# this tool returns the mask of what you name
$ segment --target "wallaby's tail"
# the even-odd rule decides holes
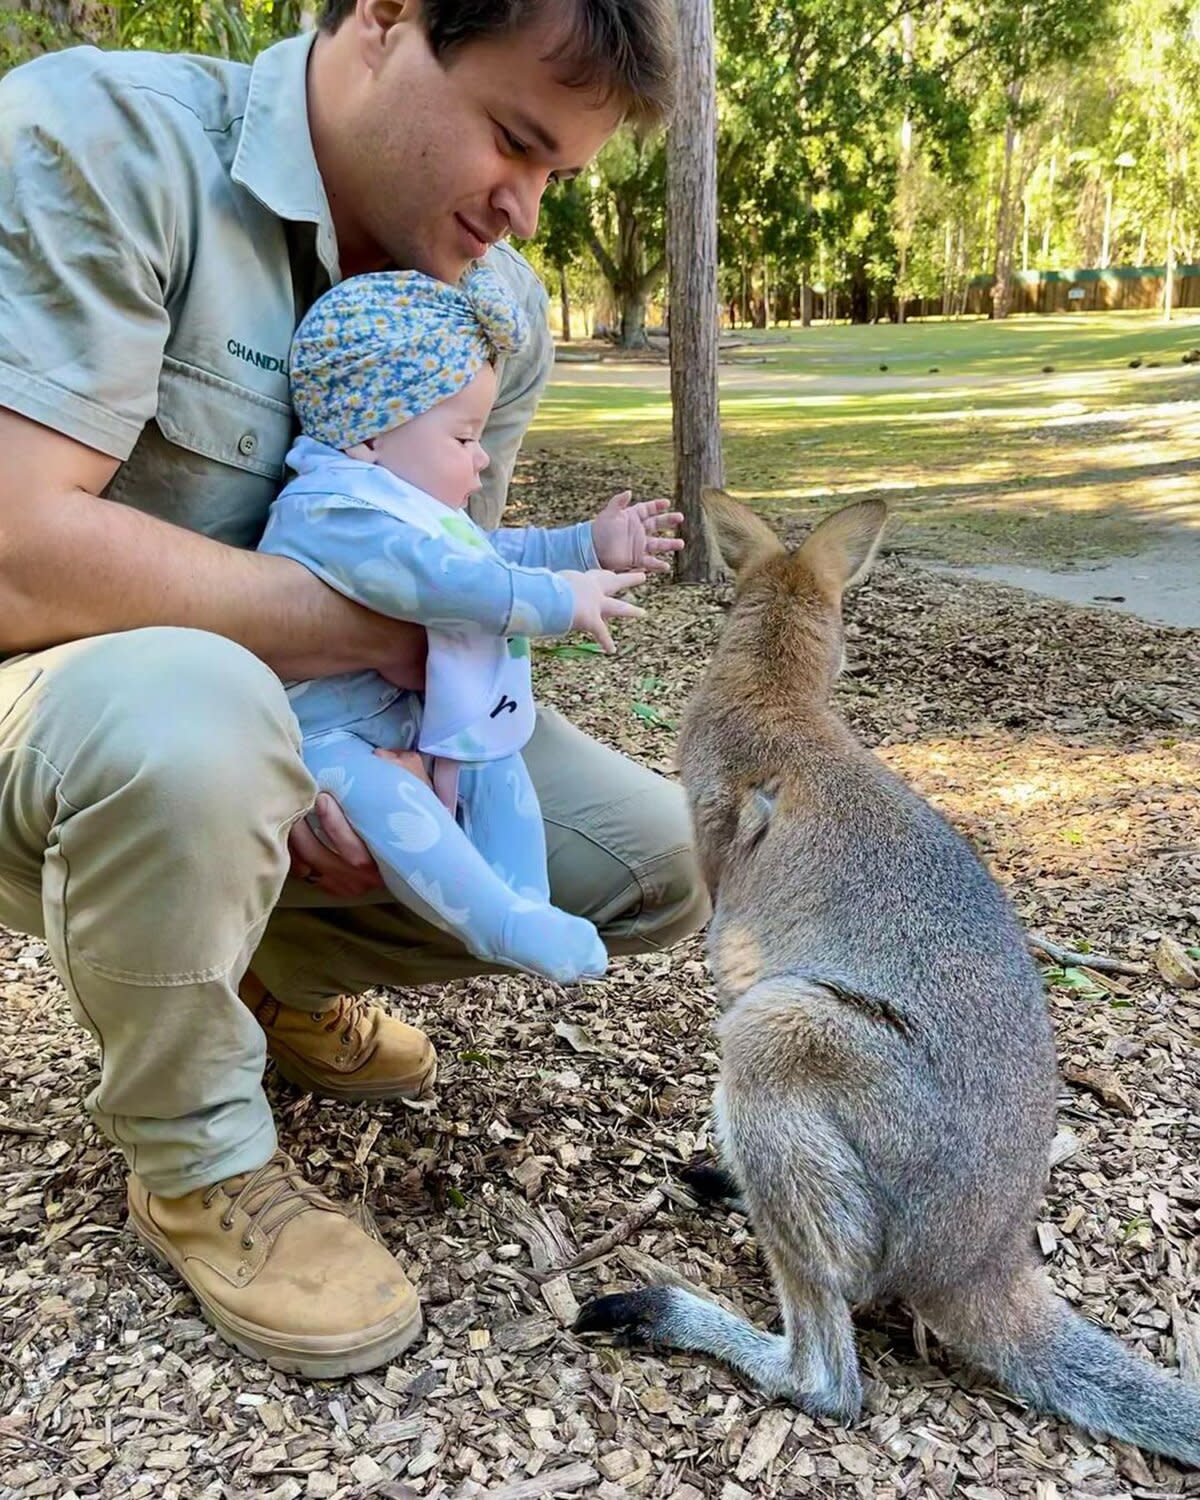
[[[733,499],[722,490],[706,489],[702,496],[703,510],[716,538],[723,559],[735,572],[740,573],[748,566],[784,550],[783,544],[767,524],[751,510]]]
[[[1163,1373],[1125,1348],[1117,1339],[1083,1319],[1052,1291],[1039,1267],[1023,1272],[1005,1292],[981,1287],[925,1309],[938,1334],[1032,1405],[1067,1417],[1085,1427],[1194,1466],[1200,1466],[1200,1389]]]

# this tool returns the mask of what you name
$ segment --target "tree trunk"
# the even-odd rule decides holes
[[[648,345],[648,338],[646,333],[647,295],[638,289],[626,289],[620,293],[620,331],[619,342],[621,347],[626,349],[643,348]]]
[[[1055,184],[1057,160],[1056,153],[1051,153],[1048,180],[1046,217],[1044,222],[1041,246],[1041,257],[1042,269],[1046,268],[1049,258],[1053,218],[1053,199]]]
[[[1030,219],[1028,199],[1027,195],[1022,198],[1023,221],[1022,226],[1022,272],[1028,272],[1029,266]]]
[[[558,269],[560,289],[560,302],[562,326],[562,337],[565,342],[571,342],[571,306],[567,272],[565,265],[559,265]]]
[[[1006,115],[1003,162],[997,211],[992,316],[998,320],[1006,319],[1011,305],[1015,226],[1013,210],[1013,163],[1018,135],[1016,118],[1023,90],[1023,81],[1016,81],[1007,89],[1008,107]]]
[[[616,246],[612,254],[602,243],[594,225],[586,227],[585,237],[610,291],[619,323],[619,344],[627,348],[647,347],[645,328],[648,299],[663,270],[665,259],[661,258],[646,269],[642,230],[634,198],[617,191],[614,195],[616,214]]]
[[[1109,267],[1111,256],[1111,243],[1113,212],[1114,185],[1111,176],[1106,184],[1105,197],[1105,204],[1100,257],[1100,266],[1102,270]]]
[[[861,255],[856,257],[852,266],[850,296],[850,319],[853,324],[866,324],[871,321],[870,308],[870,288],[867,268],[865,259]]]
[[[1171,321],[1173,312],[1176,269],[1176,209],[1172,202],[1168,213],[1167,251],[1164,284],[1163,311],[1163,321]]]
[[[948,218],[945,223],[944,249],[943,254],[942,317],[949,317],[951,313],[951,305],[953,282],[953,224]]]
[[[803,328],[808,328],[812,325],[813,311],[813,296],[808,267],[804,271],[800,292],[801,324]]]
[[[703,513],[701,499],[704,488],[724,486],[718,399],[718,314],[715,72],[712,0],[679,0],[679,97],[667,144],[668,187],[667,252],[669,272],[670,354],[676,506],[685,516],[685,546],[676,571],[681,582],[711,582],[721,574],[721,559]]]
[[[901,125],[896,202],[897,236],[899,256],[896,321],[902,325],[905,321],[909,251],[915,229],[916,208],[913,175],[913,121],[907,107]],[[915,17],[910,13],[901,16],[902,58],[906,75],[911,70],[915,54],[916,30]]]

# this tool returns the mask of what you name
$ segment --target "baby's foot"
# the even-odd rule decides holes
[[[509,962],[562,984],[569,984],[584,978],[598,978],[606,972],[608,955],[594,925],[585,919],[568,914],[550,905],[530,905],[511,911],[506,918],[502,936],[503,956]]]

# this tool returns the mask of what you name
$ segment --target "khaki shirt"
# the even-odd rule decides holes
[[[0,84],[0,404],[122,461],[105,496],[233,544],[254,546],[283,477],[284,460],[295,430],[288,389],[287,357],[294,328],[313,300],[339,278],[335,231],[312,148],[305,103],[310,34],[273,45],[250,66],[211,58],[74,48],[14,69]],[[496,246],[487,261],[526,309],[534,334],[528,349],[501,367],[498,399],[483,440],[493,461],[471,512],[486,527],[498,524],[517,451],[553,361],[544,291],[526,262],[508,246]]]

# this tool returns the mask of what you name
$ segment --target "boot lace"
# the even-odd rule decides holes
[[[368,1018],[374,1007],[362,996],[343,995],[338,1000],[334,1008],[317,1018],[325,1020],[324,1031],[331,1033],[341,1028],[340,1040],[343,1045],[353,1047],[353,1056],[357,1056],[367,1044],[367,1032]]]
[[[304,1178],[285,1153],[278,1151],[267,1163],[250,1174],[232,1197],[220,1220],[222,1229],[231,1230],[234,1226],[236,1212],[240,1209],[249,1217],[241,1242],[244,1249],[251,1248],[256,1230],[261,1230],[264,1235],[275,1235],[289,1222],[311,1208],[336,1209],[331,1202]],[[207,1208],[225,1184],[216,1184],[206,1192],[202,1201]]]

